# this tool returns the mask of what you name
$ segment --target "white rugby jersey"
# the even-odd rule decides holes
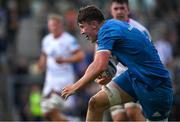
[[[130,18],[127,22],[131,25],[136,28],[142,32],[151,40],[151,37],[149,31],[142,25],[138,22]],[[128,69],[128,68],[124,66],[120,63],[118,63],[117,67],[117,71],[116,76],[117,76]]]
[[[142,32],[147,36],[148,36],[148,37],[151,41],[151,37],[149,31],[142,25],[138,22],[130,18],[128,21],[128,23]]]
[[[75,82],[71,80],[75,79],[74,78],[74,74],[72,64],[68,63],[64,63],[60,64],[56,63],[56,57],[60,57],[64,58],[69,57],[72,55],[72,52],[80,48],[76,40],[73,36],[66,32],[64,32],[60,37],[56,38],[51,34],[46,35],[42,42],[42,52],[43,52],[47,55],[46,72],[46,78],[45,80],[49,82],[55,82],[56,79],[60,79],[65,80],[65,78],[67,82]]]

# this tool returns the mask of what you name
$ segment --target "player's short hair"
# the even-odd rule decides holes
[[[88,23],[94,20],[98,22],[99,23],[103,22],[105,20],[103,15],[100,9],[99,9],[93,5],[89,5],[81,8],[80,9],[78,13],[78,16],[77,23],[88,22]]]
[[[111,0],[111,4],[115,2],[118,3],[123,4],[124,3],[128,5],[129,5],[129,1],[127,0]]]
[[[48,16],[48,20],[55,20],[59,22],[63,22],[63,17],[58,14],[56,14],[52,13],[54,14],[49,14]]]

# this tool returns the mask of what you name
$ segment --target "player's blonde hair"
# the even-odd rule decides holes
[[[55,20],[59,22],[62,22],[63,24],[63,17],[58,14],[49,14],[48,16],[48,20]]]

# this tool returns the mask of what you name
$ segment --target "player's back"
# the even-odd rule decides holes
[[[147,36],[150,40],[151,42],[151,37],[149,31],[141,24],[135,20],[131,18],[128,19],[130,20],[126,21],[131,25],[139,30]],[[120,63],[118,63],[117,68],[117,72],[116,76],[117,76],[127,70],[128,68],[124,66]]]
[[[138,79],[143,81],[150,85],[154,86],[158,85],[161,81],[159,81],[155,80],[155,79],[162,78],[169,78],[169,75],[167,71],[162,64],[160,60],[156,50],[150,41],[149,38],[137,29],[130,25],[126,22],[124,22],[117,20],[113,20],[113,19],[105,22],[105,23],[101,28],[98,34],[98,46],[99,44],[98,50],[101,49],[111,50],[112,54],[112,55],[116,56],[117,60],[121,62],[124,65],[128,67],[128,71],[134,76]],[[153,78],[155,78],[154,81],[156,83],[151,83]]]

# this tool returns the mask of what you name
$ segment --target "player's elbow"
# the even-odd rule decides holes
[[[40,60],[37,64],[37,69],[38,67],[39,72],[44,72],[46,69],[46,61],[44,61]]]
[[[100,64],[96,66],[98,71],[98,72],[102,72],[106,70],[107,69],[107,65],[105,65],[101,63],[98,63]]]
[[[74,58],[74,62],[79,62],[83,60],[85,56],[84,52],[80,50],[77,52],[76,53]]]
[[[81,51],[80,50],[79,55],[78,61],[82,61],[85,57],[85,55],[83,51]]]
[[[43,63],[39,62],[38,64],[38,68],[41,72],[45,70],[45,65]]]

